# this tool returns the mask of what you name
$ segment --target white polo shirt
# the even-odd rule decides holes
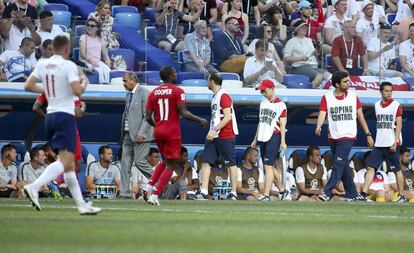
[[[53,29],[49,32],[41,30],[39,26],[39,28],[37,31],[37,32],[41,38],[41,42],[42,44],[45,40],[49,39],[53,40],[56,36],[61,35],[66,35],[62,29],[59,25],[53,25],[52,28]]]
[[[21,41],[26,37],[30,37],[31,39],[31,34],[30,30],[26,27],[21,31],[14,25],[12,25],[9,33],[9,37],[8,38],[4,40],[5,50],[19,50],[21,43]]]

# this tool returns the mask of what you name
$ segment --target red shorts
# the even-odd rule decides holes
[[[176,139],[178,140],[155,140],[161,155],[164,157],[162,158],[171,159],[179,159],[181,154],[181,143],[182,145],[181,139]]]
[[[75,161],[78,161],[82,159],[82,149],[80,140],[80,136],[78,130],[76,132],[76,141],[75,146],[74,157]]]

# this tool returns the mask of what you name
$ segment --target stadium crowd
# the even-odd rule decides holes
[[[206,73],[228,72],[237,74],[245,87],[256,87],[263,79],[271,79],[278,88],[285,88],[289,85],[284,81],[285,74],[303,75],[311,88],[323,88],[335,70],[345,71],[355,76],[414,77],[414,57],[411,49],[414,44],[414,5],[410,1],[382,0],[377,1],[367,0],[360,1],[352,0],[300,0],[288,1],[284,0],[252,1],[232,0],[224,2],[220,0],[145,0],[113,1],[103,0],[96,4],[96,11],[90,13],[85,21],[73,19],[69,26],[58,25],[57,11],[50,11],[46,1],[10,0],[0,2],[0,11],[2,18],[0,23],[1,47],[0,63],[2,70],[1,81],[20,82],[25,80],[37,61],[50,55],[43,52],[48,50],[49,40],[58,35],[64,34],[70,37],[74,48],[72,60],[89,74],[97,72],[97,83],[111,83],[111,72],[118,70],[126,71],[125,60],[121,55],[110,55],[107,50],[120,48],[120,35],[112,30],[114,23],[122,24],[122,20],[114,16],[111,8],[119,4],[137,7],[134,11],[124,10],[135,15],[154,14],[153,19],[138,19],[136,26],[152,45],[166,51],[171,52],[171,57],[177,61],[181,71]],[[145,62],[133,62],[132,70],[139,71],[146,70]],[[152,28],[155,33],[151,35],[147,28]]]

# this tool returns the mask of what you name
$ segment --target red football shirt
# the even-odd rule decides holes
[[[174,140],[181,139],[181,133],[179,113],[178,108],[178,104],[185,104],[185,94],[184,90],[172,84],[162,84],[153,90],[149,95],[147,102],[146,108],[154,112],[155,126],[155,130],[154,134],[156,139],[169,140]]]
[[[221,139],[231,139],[235,138],[234,132],[233,129],[233,123],[231,119],[220,131],[218,135],[218,138]],[[221,95],[220,106],[222,110],[219,114],[224,115],[223,110],[226,108],[231,108],[232,104],[232,99],[229,94],[223,94],[222,97]]]
[[[287,117],[287,111],[285,108],[285,110],[283,110],[282,114],[281,112],[280,118]],[[282,100],[281,99],[277,97],[273,102],[274,103],[282,102]],[[274,134],[280,134],[280,130],[276,129],[274,130]],[[277,124],[277,125],[280,129],[280,120]]]

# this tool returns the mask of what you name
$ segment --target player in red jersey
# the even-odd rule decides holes
[[[180,116],[188,120],[198,122],[204,127],[208,127],[208,121],[192,114],[186,109],[185,100],[185,91],[172,83],[176,83],[176,72],[174,68],[170,66],[165,66],[160,71],[160,76],[164,83],[154,89],[149,95],[146,107],[146,119],[155,129],[154,134],[155,140],[163,159],[156,167],[148,183],[148,187],[144,192],[144,198],[149,195],[148,203],[155,205],[159,205],[158,195],[161,194],[171,177],[174,169],[179,169],[179,161],[181,149],[181,137]],[[154,187],[158,181],[157,187]]]

